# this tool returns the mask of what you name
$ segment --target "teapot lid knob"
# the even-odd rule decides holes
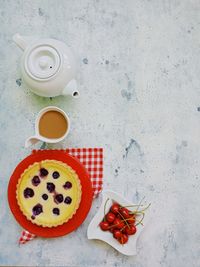
[[[45,69],[48,65],[48,60],[47,62],[46,58],[41,58],[39,61],[39,66],[43,69]]]

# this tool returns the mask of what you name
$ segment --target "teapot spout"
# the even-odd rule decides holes
[[[64,95],[70,95],[75,98],[78,98],[80,95],[79,91],[77,89],[77,83],[75,79],[74,79],[70,81],[64,89],[62,93]]]
[[[28,44],[25,38],[18,33],[17,33],[13,36],[13,40],[18,46],[20,48],[23,50],[25,50],[28,45]]]

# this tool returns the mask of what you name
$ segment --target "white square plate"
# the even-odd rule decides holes
[[[111,232],[107,231],[102,231],[99,226],[99,224],[102,220],[104,216],[104,210],[105,202],[109,199],[106,205],[105,213],[107,213],[113,203],[113,202],[117,202],[122,206],[136,205],[124,199],[121,195],[120,195],[112,191],[105,191],[101,194],[103,194],[103,200],[101,205],[97,213],[92,220],[88,227],[87,234],[88,239],[98,239],[108,243],[110,245],[117,250],[123,254],[129,256],[135,255],[137,254],[136,249],[136,243],[139,236],[143,228],[143,226],[142,225],[138,225],[136,234],[134,235],[129,236],[129,239],[127,243],[122,245],[114,238]],[[133,210],[136,208],[134,207],[130,207],[129,210]]]

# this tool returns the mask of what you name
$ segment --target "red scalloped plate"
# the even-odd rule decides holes
[[[75,230],[82,224],[86,217],[91,207],[93,194],[92,186],[90,178],[88,173],[83,165],[75,158],[63,151],[50,151],[41,151],[34,153],[30,155],[20,162],[14,171],[10,179],[8,187],[8,200],[10,208],[15,218],[20,225],[25,229],[34,234],[38,236],[49,238],[53,237],[57,237],[65,235]],[[52,159],[59,160],[66,163],[74,169],[79,177],[82,187],[82,193],[81,202],[79,207],[75,215],[67,222],[62,225],[55,227],[50,228],[46,227],[42,227],[34,224],[25,217],[21,211],[17,203],[16,194],[16,188],[18,180],[25,169],[30,165],[34,163],[46,159]]]

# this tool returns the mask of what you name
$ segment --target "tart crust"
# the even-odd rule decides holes
[[[80,204],[82,191],[80,181],[76,172],[69,166],[67,164],[60,161],[52,160],[45,160],[40,162],[36,162],[28,167],[21,175],[18,181],[16,192],[16,196],[19,207],[22,212],[26,217],[29,220],[33,223],[43,227],[55,227],[61,225],[71,219],[78,209]],[[64,202],[60,203],[55,202],[55,194],[62,194],[64,198],[68,196],[73,200],[69,205]],[[42,204],[43,212],[33,217],[33,213],[32,208],[38,204]],[[34,196],[26,198],[24,195],[24,191],[26,188],[30,188],[34,190]],[[52,182],[55,186],[55,192],[51,193],[47,190],[47,183]],[[32,178],[35,176],[39,176],[41,182],[36,186],[32,184]],[[42,168],[48,169],[48,175],[44,177],[40,176],[40,169]],[[54,179],[52,175],[54,171],[58,171],[60,175],[58,179]],[[72,187],[66,190],[63,186],[67,181],[71,183]],[[61,214],[57,215],[52,212],[54,208],[58,208]],[[44,200],[42,197],[43,193],[48,195],[48,199]]]

